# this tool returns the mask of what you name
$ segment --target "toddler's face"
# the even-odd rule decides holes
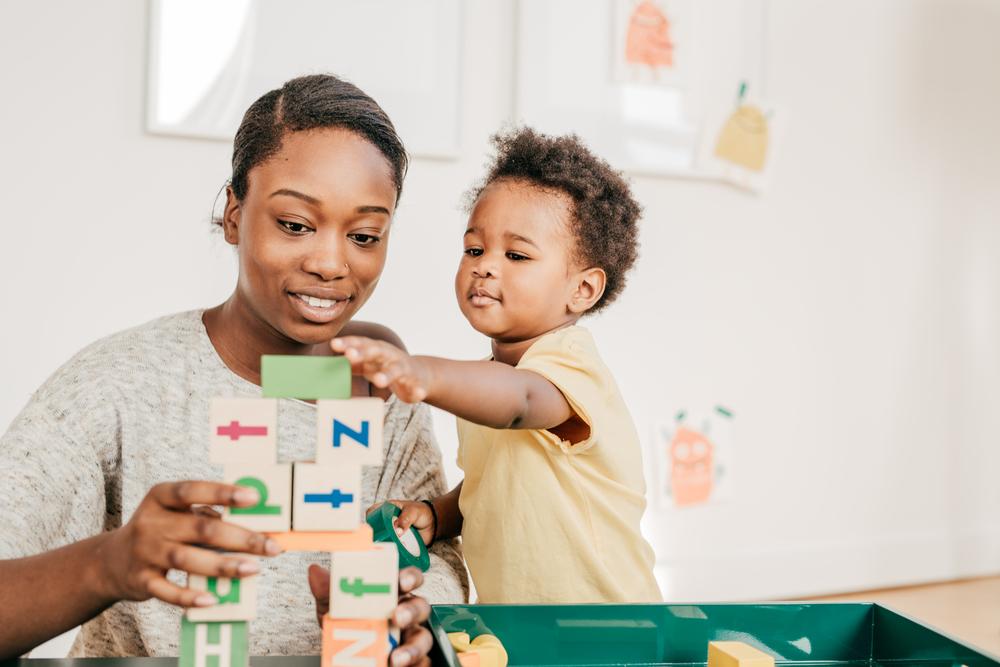
[[[488,185],[474,205],[464,237],[464,252],[455,280],[456,294],[462,312],[476,330],[500,342],[513,342],[530,339],[557,328],[573,318],[568,306],[574,287],[571,277],[574,268],[573,253],[575,242],[570,230],[571,210],[568,196],[518,181],[501,180]]]

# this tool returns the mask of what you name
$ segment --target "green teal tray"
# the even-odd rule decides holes
[[[433,607],[429,624],[439,647],[434,656],[434,664],[461,667],[447,639],[447,632],[466,631],[473,637],[485,632],[498,636],[508,652],[510,667],[547,666],[601,667],[615,665],[704,665],[707,661],[707,643],[716,640],[742,641],[773,655],[777,664],[842,667],[1000,667],[1000,660],[881,605],[862,603],[779,603],[771,604],[529,605],[438,605]]]

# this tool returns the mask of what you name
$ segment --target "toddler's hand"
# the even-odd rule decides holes
[[[400,399],[408,403],[418,403],[426,398],[430,381],[430,372],[425,362],[386,342],[358,336],[348,336],[333,339],[330,344],[333,351],[344,355],[351,364],[353,373],[363,376],[375,386],[381,388],[388,388]]]
[[[423,502],[391,499],[386,502],[401,508],[401,514],[395,518],[394,525],[398,536],[412,527],[416,528],[425,545],[430,545],[434,538],[436,529],[434,516],[429,507]],[[368,514],[379,506],[379,502],[369,508],[365,513]]]

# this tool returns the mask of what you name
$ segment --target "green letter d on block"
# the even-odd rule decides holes
[[[231,507],[229,511],[234,515],[277,515],[281,514],[281,507],[278,505],[267,505],[268,497],[269,493],[266,485],[258,478],[248,476],[239,479],[234,483],[238,486],[242,486],[252,488],[258,491],[259,496],[259,500],[256,505],[248,507]]]

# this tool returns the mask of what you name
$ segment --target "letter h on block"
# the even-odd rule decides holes
[[[181,629],[179,667],[248,667],[248,625],[247,621],[221,622],[194,622],[182,617]]]

